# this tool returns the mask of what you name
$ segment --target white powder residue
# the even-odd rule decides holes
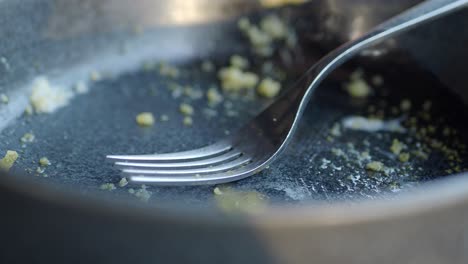
[[[398,132],[402,133],[407,130],[403,127],[402,128],[401,122],[404,118],[403,117],[395,119],[390,120],[372,119],[360,116],[352,116],[344,118],[341,122],[343,127],[347,129],[365,131],[370,132],[385,131],[394,132]]]
[[[58,109],[67,105],[73,96],[72,92],[62,87],[52,85],[46,77],[41,76],[34,79],[32,86],[32,92],[30,98],[30,102],[36,113],[51,113]]]

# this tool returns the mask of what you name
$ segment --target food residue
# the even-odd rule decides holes
[[[206,95],[208,102],[211,105],[216,105],[222,102],[223,101],[223,97],[221,93],[214,87],[210,87],[207,92]]]
[[[221,82],[222,89],[226,92],[238,92],[246,89],[250,89],[254,88],[257,84],[259,80],[258,76],[254,73],[250,72],[244,72],[238,68],[230,66],[232,67],[223,68],[218,72],[218,76]]]
[[[378,161],[375,161],[371,162],[366,165],[366,169],[377,172],[383,171],[384,169],[385,168],[383,163]]]
[[[406,148],[406,145],[398,140],[399,139],[394,139],[390,148],[393,154],[398,155],[399,155],[404,148]]]
[[[51,163],[47,157],[42,157],[39,161],[40,166],[44,167],[52,165],[51,164]]]
[[[183,123],[185,126],[191,126],[193,125],[193,121],[192,117],[188,116],[186,116],[185,118],[184,116]]]
[[[35,141],[35,135],[33,133],[29,132],[30,133],[26,133],[21,137],[20,141],[23,143],[30,143]]]
[[[60,108],[66,106],[69,102],[73,95],[70,91],[64,89],[64,88],[52,85],[47,78],[43,77],[38,77],[33,81],[32,88],[32,92],[30,98],[30,102],[36,113],[51,113]]]
[[[360,98],[358,99],[366,98],[371,95],[372,91],[371,87],[363,77],[363,70],[359,69],[355,71],[350,75],[350,81],[346,83],[345,83],[344,87],[345,89],[352,98]]]
[[[141,188],[136,191],[134,191],[133,195],[139,199],[144,202],[148,202],[152,195],[152,192],[148,191],[146,186],[144,185],[142,185]]]
[[[154,125],[155,121],[155,119],[152,113],[148,112],[142,112],[136,116],[136,121],[139,126],[144,127],[149,127]]]
[[[16,160],[17,160],[19,156],[17,152],[16,151],[8,150],[6,153],[6,154],[3,159],[0,160],[0,170],[9,171],[14,164]]]
[[[231,55],[230,62],[231,66],[239,69],[244,70],[248,68],[249,66],[249,61],[245,58],[239,55],[233,55],[232,57]]]
[[[184,115],[189,116],[194,114],[194,108],[190,105],[186,103],[182,103],[179,108],[179,111]]]
[[[270,78],[264,78],[260,83],[257,89],[258,94],[262,96],[268,98],[272,98],[279,94],[281,88],[281,84],[278,82],[277,82]]]
[[[100,188],[102,190],[112,191],[116,189],[115,185],[112,183],[105,183],[101,185]]]
[[[263,195],[255,191],[238,191],[233,189],[229,187],[216,187],[213,191],[216,204],[218,208],[227,213],[234,213],[238,212],[247,213],[256,213],[260,212],[266,208],[267,204],[267,198]]]
[[[121,187],[124,187],[129,184],[128,183],[128,182],[126,178],[125,177],[121,178],[121,179],[118,184],[120,188]]]

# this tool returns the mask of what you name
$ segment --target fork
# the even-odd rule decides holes
[[[468,4],[468,0],[428,0],[381,24],[363,36],[347,43],[334,50],[320,60],[307,71],[296,83],[283,93],[280,97],[261,113],[251,120],[236,133],[213,144],[203,148],[181,152],[161,154],[139,155],[108,155],[108,159],[115,161],[115,165],[121,168],[123,173],[133,183],[161,185],[195,185],[227,183],[248,177],[259,172],[272,162],[286,147],[294,134],[304,110],[314,91],[328,74],[358,53],[368,47],[421,24],[464,7]]]

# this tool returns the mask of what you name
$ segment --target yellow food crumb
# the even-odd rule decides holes
[[[239,55],[233,55],[232,57],[231,55],[230,62],[231,66],[243,70],[249,67],[249,63],[248,59],[245,58]]]
[[[287,36],[288,32],[288,29],[283,20],[281,20],[278,16],[274,15],[268,15],[261,20],[260,25],[261,28],[263,32],[267,33],[271,38],[276,39],[283,39]]]
[[[257,48],[260,47],[268,47],[270,46],[272,42],[272,38],[271,37],[268,33],[264,32],[256,26],[250,26],[246,31],[246,33],[252,45]]]
[[[0,94],[0,102],[4,104],[8,104],[9,103],[9,99],[7,95],[5,94]]]
[[[35,139],[35,135],[32,133],[26,133],[21,137],[20,141],[23,143],[30,143],[34,141]]]
[[[281,84],[280,83],[275,81],[270,78],[266,78],[262,80],[257,89],[258,94],[262,96],[268,98],[272,98],[279,94],[281,88]]]
[[[43,167],[45,167],[51,165],[51,163],[47,157],[43,157],[39,160],[39,164]]]
[[[372,92],[371,88],[368,84],[362,77],[362,72],[358,70],[354,72],[353,72],[351,76],[351,81],[346,84],[345,88],[349,95],[354,98],[364,98],[368,97],[371,93]]]
[[[285,5],[294,4],[296,5],[304,3],[307,0],[260,0],[261,5],[264,7],[270,8],[275,7],[279,7]]]
[[[149,112],[142,112],[136,116],[136,121],[139,126],[146,127],[153,126],[155,122],[155,120],[153,114]]]
[[[120,187],[125,187],[128,183],[127,179],[124,177],[123,179],[122,177],[118,184]]]
[[[182,103],[179,108],[179,111],[183,114],[189,116],[194,114],[194,108],[190,105],[186,103]]]
[[[408,162],[410,158],[410,154],[408,153],[401,153],[399,156],[399,160],[402,162]]]
[[[223,211],[227,213],[236,213],[240,212],[245,213],[256,213],[260,212],[265,209],[267,204],[267,200],[265,196],[255,191],[236,191],[231,188],[227,187],[217,187],[213,190],[217,206]]]
[[[52,86],[49,82],[47,78],[43,77],[37,77],[33,82],[32,88],[32,92],[30,98],[30,102],[36,113],[52,113],[57,109],[62,107],[68,104],[73,95],[71,92],[59,87]]]
[[[102,184],[100,187],[101,190],[106,190],[111,191],[116,189],[115,185],[112,183],[104,183],[106,184]]]
[[[374,171],[379,172],[383,170],[384,170],[384,164],[382,162],[374,161],[372,162],[371,162],[366,165],[366,169]]]
[[[184,116],[183,123],[185,126],[189,126],[193,125],[193,120],[190,116],[186,116],[185,118]]]
[[[405,112],[410,110],[412,105],[410,100],[408,99],[403,99],[400,104],[400,109]]]
[[[256,86],[259,80],[258,76],[254,73],[249,72],[245,72],[233,66],[227,68],[223,68],[218,72],[218,76],[221,82],[222,89],[227,92],[237,92],[246,89],[250,89]]]
[[[208,89],[206,96],[209,104],[214,105],[218,104],[223,101],[223,97],[219,91],[214,87],[212,87]]]
[[[6,171],[10,170],[10,169],[13,165],[17,159],[19,155],[18,154],[16,151],[8,150],[6,153],[6,154],[3,159],[0,160],[0,169]]]
[[[397,139],[394,139],[390,148],[390,149],[395,155],[399,155],[401,152],[406,146],[405,144],[401,142]]]

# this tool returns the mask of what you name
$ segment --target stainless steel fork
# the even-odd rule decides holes
[[[111,155],[106,157],[115,161],[115,165],[119,166],[131,182],[148,184],[165,185],[196,185],[225,183],[245,178],[259,172],[274,160],[289,144],[304,110],[314,91],[325,77],[336,68],[367,47],[389,38],[408,29],[459,9],[467,5],[468,0],[428,0],[389,20],[378,26],[363,36],[347,43],[331,52],[311,67],[301,79],[286,91],[273,103],[236,133],[212,145],[199,149],[175,153],[144,155]]]

